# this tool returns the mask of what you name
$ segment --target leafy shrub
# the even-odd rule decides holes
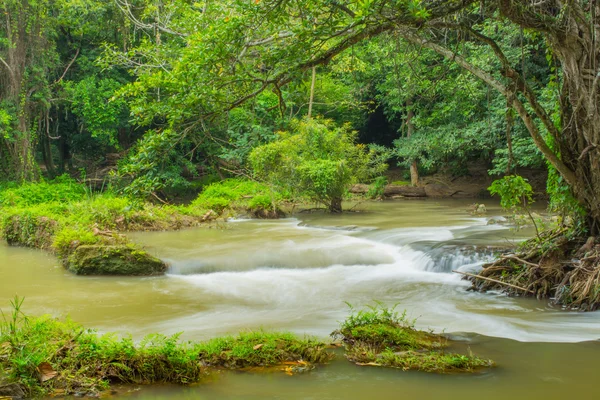
[[[501,205],[504,209],[516,209],[521,207],[525,207],[529,204],[533,203],[533,191],[531,185],[523,177],[516,175],[510,175],[494,181],[488,189],[492,195],[500,195]]]
[[[203,192],[192,202],[191,206],[195,208],[220,212],[229,208],[245,208],[251,210],[261,209],[270,210],[273,208],[273,204],[283,199],[280,193],[273,193],[267,185],[246,179],[234,178],[211,184],[205,188]]]
[[[348,126],[336,127],[330,121],[317,119],[307,119],[293,123],[293,133],[281,132],[279,140],[255,148],[248,157],[256,177],[291,193],[296,197],[305,196],[328,207],[331,212],[341,212],[341,200],[351,184],[363,179],[367,179],[382,172],[387,166],[383,163],[374,150],[369,151],[362,145],[355,144],[356,133],[349,130]]]
[[[85,197],[86,193],[85,187],[66,175],[64,175],[51,181],[46,181],[25,183],[18,186],[10,186],[0,191],[0,204],[2,207],[15,206],[25,207],[40,204],[54,202],[69,202],[81,200]]]

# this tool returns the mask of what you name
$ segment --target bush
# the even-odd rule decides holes
[[[356,144],[356,132],[350,131],[347,126],[336,127],[328,120],[309,119],[295,122],[293,133],[281,132],[279,140],[255,148],[248,157],[255,174],[259,179],[289,192],[296,197],[306,196],[315,201],[324,205],[332,212],[342,212],[341,203],[343,197],[351,185],[363,179],[367,179],[380,173],[387,167],[377,156],[374,150],[368,152],[363,145]]]
[[[265,210],[273,211],[274,206],[284,198],[280,193],[273,193],[267,185],[257,182],[245,179],[233,178],[209,185],[204,190],[191,204],[192,207],[204,210],[211,210],[220,213],[227,209],[232,209],[236,208],[250,211]]]
[[[32,182],[23,184],[19,186],[10,186],[6,187],[0,191],[0,206],[5,207],[15,206],[22,207],[54,202],[69,202],[81,200],[85,198],[86,192],[85,188],[67,175],[64,175],[51,181]]]

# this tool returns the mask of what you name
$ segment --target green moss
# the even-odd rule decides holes
[[[4,237],[10,245],[17,245],[29,247],[34,247],[43,249],[51,247],[52,243],[52,239],[54,234],[58,228],[58,222],[54,219],[31,212],[26,211],[20,214],[6,216],[3,220],[2,224]]]
[[[351,361],[361,365],[381,366],[440,373],[453,372],[472,372],[482,368],[493,366],[494,362],[471,355],[465,355],[443,352],[449,341],[443,336],[414,329],[414,321],[408,321],[405,313],[400,314],[391,309],[379,306],[353,312],[332,335],[342,340],[346,347],[346,357]]]
[[[17,308],[12,317],[0,325],[0,366],[7,376],[8,383],[18,384],[30,396],[41,396],[56,393],[66,394],[87,393],[91,395],[108,388],[111,383],[133,383],[137,384],[166,383],[187,384],[201,381],[207,374],[216,369],[227,368],[233,369],[257,366],[273,366],[286,362],[302,360],[309,363],[321,363],[329,361],[333,356],[324,343],[310,339],[301,339],[289,333],[249,332],[234,336],[221,337],[204,342],[180,342],[179,336],[149,335],[137,344],[129,337],[120,338],[113,334],[100,335],[69,320],[62,321],[49,317],[29,318],[19,312],[20,302],[16,299]],[[42,370],[47,380],[40,379]]]
[[[142,275],[159,275],[164,273],[167,268],[166,264],[160,260],[150,255],[146,252],[131,245],[79,245],[65,260],[65,266],[72,272],[79,275],[129,275],[133,276]]]

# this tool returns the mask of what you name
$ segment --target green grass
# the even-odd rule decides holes
[[[246,179],[234,178],[213,183],[207,186],[197,198],[192,202],[191,207],[203,209],[209,209],[214,211],[220,213],[226,210],[244,210],[249,212],[253,212],[262,210],[273,211],[277,210],[277,206],[285,197],[283,194],[273,191],[267,185]]]
[[[60,179],[48,182],[28,183],[21,185],[6,185],[0,188],[0,227],[3,237],[11,244],[51,250],[64,257],[80,244],[123,243],[128,241],[119,232],[139,230],[155,230],[178,229],[200,223],[207,210],[192,207],[156,204],[120,196],[110,191],[102,193],[91,193],[82,185],[69,178],[61,177]]]
[[[448,346],[448,340],[444,336],[418,330],[414,328],[414,321],[409,321],[406,316],[406,312],[401,314],[390,308],[378,304],[359,311],[351,309],[351,314],[341,325],[340,329],[333,332],[333,336],[342,340],[346,348],[346,357],[351,361],[361,365],[381,366],[440,373],[455,372],[471,372],[494,365],[492,361],[470,355],[464,355],[444,352],[443,349]]]
[[[17,299],[12,302],[13,310],[0,324],[0,366],[10,382],[19,384],[29,396],[37,397],[51,394],[96,393],[108,389],[111,383],[131,383],[140,384],[163,383],[187,384],[201,381],[212,370],[225,368],[232,369],[260,366],[274,366],[286,362],[302,360],[308,363],[323,363],[333,359],[333,353],[327,351],[325,344],[309,338],[301,339],[289,333],[267,332],[262,331],[242,333],[236,336],[219,337],[205,342],[184,342],[179,339],[180,335],[166,336],[158,334],[149,335],[137,343],[130,337],[119,337],[113,334],[100,335],[68,319],[63,321],[47,316],[32,318],[21,313],[22,300]]]

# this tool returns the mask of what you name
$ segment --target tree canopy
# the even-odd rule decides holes
[[[493,161],[493,173],[510,173],[520,166],[540,165],[540,154],[554,172],[551,187],[567,187],[575,200],[588,212],[588,229],[599,229],[600,206],[596,199],[600,193],[598,79],[598,4],[587,0],[361,0],[357,1],[327,0],[239,0],[192,2],[181,0],[44,0],[6,1],[0,7],[4,18],[0,27],[0,130],[0,168],[14,179],[35,179],[39,174],[35,160],[44,159],[44,173],[57,173],[69,168],[73,157],[107,160],[106,154],[128,151],[128,157],[119,164],[118,173],[133,195],[153,192],[171,184],[186,184],[182,176],[213,170],[222,175],[245,168],[252,148],[271,142],[278,130],[288,130],[291,121],[306,114],[312,71],[315,75],[314,110],[340,123],[351,122],[361,141],[393,146],[396,159],[405,166],[417,166],[426,172],[449,162],[459,169],[462,162],[479,156]]]

